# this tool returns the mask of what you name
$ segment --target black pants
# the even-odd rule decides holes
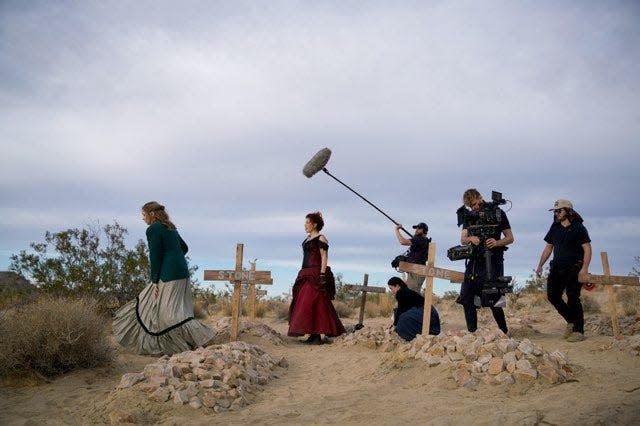
[[[466,324],[469,332],[475,332],[477,329],[477,309],[478,309],[475,305],[463,304],[464,311]],[[494,318],[499,328],[506,334],[508,330],[506,322],[506,319],[503,308],[499,307],[490,307]]]
[[[573,324],[573,331],[576,332],[584,333],[584,317],[583,308],[580,299],[580,293],[583,285],[578,281],[578,273],[581,267],[581,263],[565,268],[558,268],[552,265],[550,271],[547,281],[547,297],[549,301],[556,309],[559,314],[569,323]],[[567,303],[563,300],[562,296],[566,291],[567,299]]]
[[[472,259],[467,262],[465,270],[465,279],[461,287],[461,292],[457,302],[463,305],[466,323],[468,331],[473,332],[477,331],[477,311],[478,307],[475,303],[475,298],[478,297],[482,298],[482,289],[486,280],[486,276],[487,272],[484,258]],[[504,270],[502,252],[496,252],[492,257],[492,278],[503,276]],[[503,308],[490,306],[494,318],[499,328],[506,334],[508,331],[505,314]]]

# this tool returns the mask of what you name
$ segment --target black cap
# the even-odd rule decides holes
[[[428,226],[423,222],[421,222],[416,225],[413,226],[413,229],[422,229],[426,234],[428,231]]]

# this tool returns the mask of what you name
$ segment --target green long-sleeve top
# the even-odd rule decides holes
[[[161,280],[165,282],[189,277],[189,273],[187,263],[184,255],[188,252],[188,247],[177,231],[168,229],[166,225],[158,222],[154,222],[148,226],[146,233],[148,244],[151,275],[151,282],[157,283]]]

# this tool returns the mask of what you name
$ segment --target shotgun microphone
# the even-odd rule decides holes
[[[348,189],[377,210],[395,224],[398,225],[398,223],[384,212],[368,200],[344,183],[330,173],[325,167],[329,160],[331,155],[331,150],[327,148],[323,148],[314,155],[311,160],[309,160],[303,169],[303,174],[308,178],[310,178],[321,170]],[[411,237],[414,236],[404,228],[400,228],[408,235]]]
[[[323,148],[315,154],[313,158],[304,166],[303,170],[303,174],[308,178],[312,177],[312,176],[325,167],[329,160],[331,155],[331,150],[327,148]]]

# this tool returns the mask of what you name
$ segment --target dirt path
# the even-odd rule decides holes
[[[21,387],[0,387],[0,424],[17,425],[50,424],[97,424],[109,422],[109,414],[117,408],[137,412],[136,420],[141,423],[172,425],[227,424],[451,424],[637,424],[640,420],[640,359],[615,349],[604,349],[612,342],[609,336],[590,336],[583,342],[571,344],[560,339],[562,325],[557,320],[536,324],[523,335],[549,351],[557,349],[567,352],[575,373],[574,380],[560,385],[517,385],[493,386],[480,384],[472,389],[458,388],[450,377],[449,369],[443,366],[428,368],[424,362],[403,358],[398,352],[386,353],[357,346],[348,348],[339,343],[310,347],[287,337],[285,345],[275,345],[258,337],[242,335],[242,340],[261,345],[273,357],[285,356],[290,366],[265,387],[252,404],[238,411],[208,414],[190,407],[150,402],[145,394],[134,389],[129,392],[112,392],[123,373],[139,371],[154,358],[121,354],[112,367],[75,372],[44,385]],[[443,322],[443,329],[461,329],[461,318],[454,316]],[[287,324],[269,323],[283,335]]]

